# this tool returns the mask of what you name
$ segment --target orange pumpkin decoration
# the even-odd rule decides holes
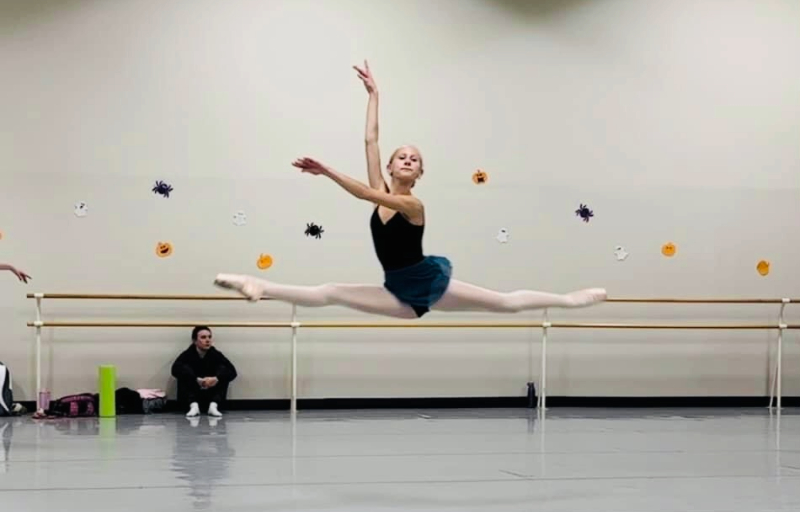
[[[157,242],[155,251],[157,256],[162,258],[167,257],[171,255],[173,251],[172,245],[168,242]]]
[[[273,265],[273,260],[271,256],[267,254],[261,254],[257,260],[256,264],[259,269],[264,270],[269,268]]]
[[[477,184],[484,184],[488,182],[488,174],[484,171],[480,169],[473,174],[472,178],[474,183]]]
[[[669,242],[665,244],[664,244],[661,249],[662,254],[667,257],[671,257],[675,255],[676,251],[676,247],[674,243],[670,242]]]

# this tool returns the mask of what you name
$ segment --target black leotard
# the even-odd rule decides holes
[[[422,244],[424,225],[418,226],[409,222],[401,212],[396,212],[384,225],[378,213],[378,208],[376,207],[371,218],[370,224],[375,251],[380,262],[385,270],[394,270],[418,263],[424,259]]]

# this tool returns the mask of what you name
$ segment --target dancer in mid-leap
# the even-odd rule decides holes
[[[569,308],[590,306],[606,299],[606,291],[597,287],[564,294],[556,294],[522,289],[509,292],[494,291],[453,279],[451,262],[445,257],[423,254],[422,242],[425,220],[424,204],[410,192],[424,171],[423,160],[418,148],[403,145],[392,153],[387,166],[390,182],[388,187],[382,175],[378,143],[378,91],[367,62],[362,68],[353,66],[369,94],[367,112],[365,144],[369,186],[353,179],[311,158],[300,158],[292,164],[304,172],[329,178],[357,198],[375,204],[370,223],[375,251],[384,271],[384,285],[328,283],[316,286],[302,286],[281,284],[246,275],[218,274],[214,284],[223,288],[235,290],[252,301],[268,298],[310,307],[338,305],[369,313],[398,318],[419,318],[430,310],[451,311],[482,311],[508,313],[554,307]]]

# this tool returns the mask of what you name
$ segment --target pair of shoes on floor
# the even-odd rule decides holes
[[[209,416],[218,418],[223,416],[218,410],[218,406],[216,402],[211,402],[209,406],[208,413]],[[187,412],[186,417],[189,418],[200,416],[200,412],[198,403],[194,402],[190,406],[189,412]]]

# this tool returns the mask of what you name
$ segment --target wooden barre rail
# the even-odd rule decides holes
[[[169,294],[90,294],[68,293],[28,293],[25,298],[62,299],[90,299],[113,300],[182,300],[205,301],[227,301],[231,300],[238,301],[247,300],[243,297],[223,295],[191,295]],[[767,304],[800,303],[800,298],[743,298],[723,299],[701,298],[608,298],[605,302],[620,303],[696,303],[717,304]],[[272,300],[267,297],[260,300]]]
[[[244,297],[223,295],[192,295],[170,294],[88,294],[66,293],[28,293],[25,298],[62,299],[91,299],[114,300],[183,300],[206,301],[237,301],[248,300]],[[260,300],[270,300],[272,299],[264,298]]]
[[[507,322],[503,323],[481,322],[294,322],[149,322],[51,321],[28,322],[27,327],[175,327],[190,328],[200,324],[210,327],[275,328],[443,328],[566,328],[619,329],[702,329],[751,330],[778,329],[800,329],[800,325],[778,324],[638,324],[604,323],[534,322]]]

